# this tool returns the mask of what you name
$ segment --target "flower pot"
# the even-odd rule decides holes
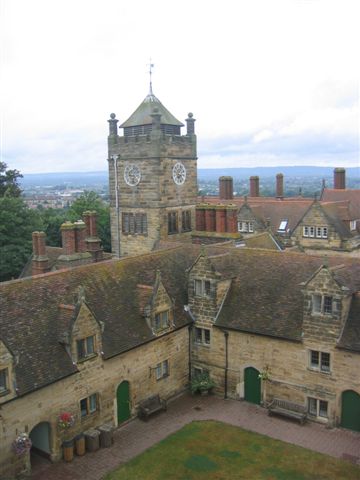
[[[63,442],[63,455],[64,459],[66,462],[70,462],[73,460],[74,454],[74,441],[72,440],[68,440]]]
[[[84,455],[86,450],[85,447],[85,438],[84,434],[80,434],[75,437],[75,449],[76,455],[80,456]]]

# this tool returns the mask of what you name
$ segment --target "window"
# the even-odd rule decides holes
[[[311,350],[310,351],[310,368],[318,370],[322,372],[330,372],[330,354],[328,353]]]
[[[356,220],[352,220],[351,222],[350,220],[350,230],[352,231],[356,230],[357,226],[357,222]]]
[[[196,327],[195,326],[195,331],[194,336],[195,334],[194,340],[195,338],[195,343],[205,345],[210,345],[210,331],[211,330],[202,328]]]
[[[210,289],[211,285],[209,280],[195,279],[194,282],[194,291],[195,295],[200,296],[210,296]]]
[[[98,405],[97,394],[95,393],[81,400],[80,401],[80,405],[81,417],[84,417],[92,414],[97,411],[98,407]]]
[[[239,221],[238,224],[238,231],[245,233],[253,233],[254,231],[254,227],[253,222],[245,221]]]
[[[182,211],[182,231],[191,231],[191,211],[189,210],[185,210],[187,211]]]
[[[169,364],[168,360],[165,360],[165,361],[158,363],[155,369],[156,380],[159,380],[168,376],[169,376]]]
[[[328,402],[326,401],[310,397],[308,399],[308,413],[313,416],[325,418],[328,418]]]
[[[278,230],[278,232],[286,232],[287,227],[288,223],[288,220],[281,220]]]
[[[8,391],[8,369],[1,369],[0,372],[0,395]]]
[[[316,294],[312,296],[312,311],[313,313],[330,315],[333,311],[333,299],[331,296],[321,295],[316,295]]]
[[[122,213],[122,232],[126,234],[138,234],[147,235],[147,215],[144,213]]]
[[[89,336],[89,337],[79,340],[77,340],[77,354],[78,360],[84,359],[88,357],[93,356],[95,353],[94,340],[94,336]]]
[[[168,232],[169,234],[178,233],[178,229],[177,212],[169,212],[168,215]]]
[[[160,312],[155,315],[153,328],[156,331],[167,328],[169,325],[169,312],[168,310],[166,311]]]
[[[311,226],[305,225],[307,226],[303,226],[303,237],[320,238],[328,238],[328,228],[323,226]]]

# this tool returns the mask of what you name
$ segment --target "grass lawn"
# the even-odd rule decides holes
[[[240,428],[214,421],[197,421],[189,424],[106,476],[104,480],[218,480],[244,479],[249,480],[263,479],[270,480],[341,480],[349,479],[360,480],[360,469],[352,464],[271,438],[244,430]]]

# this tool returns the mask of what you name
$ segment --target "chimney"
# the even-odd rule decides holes
[[[344,189],[346,188],[345,173],[345,169],[343,168],[335,168],[334,171],[334,189]]]
[[[233,178],[230,176],[221,176],[219,179],[219,195],[221,200],[228,200],[233,199]]]
[[[81,220],[79,220],[74,223],[75,231],[75,249],[77,253],[84,253],[87,251],[86,246],[86,239],[87,233],[86,224]]]
[[[195,133],[195,131],[194,124],[196,120],[193,117],[193,113],[189,112],[191,113],[188,113],[188,118],[186,119],[187,127],[187,135],[194,135]]]
[[[50,270],[49,263],[49,259],[46,253],[46,245],[45,240],[46,236],[44,232],[35,231],[32,234],[33,249],[32,270],[32,275],[36,275],[45,273]]]
[[[76,250],[75,231],[75,226],[72,222],[66,221],[68,222],[63,223],[60,228],[62,237],[62,241],[63,253],[65,255],[71,255],[75,254]]]
[[[249,196],[252,197],[258,197],[260,196],[259,191],[259,177],[257,176],[251,176],[250,179],[250,192]]]
[[[276,176],[276,197],[280,199],[282,199],[284,196],[283,183],[283,174],[279,173]]]
[[[94,262],[102,260],[103,256],[103,250],[101,246],[101,241],[97,234],[97,226],[96,222],[97,212],[95,211],[85,211],[83,215],[86,227],[86,236],[85,240],[86,244],[86,251],[90,252],[93,257]]]

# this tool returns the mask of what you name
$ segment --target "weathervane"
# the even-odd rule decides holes
[[[151,61],[151,56],[150,58],[150,63],[148,64],[149,68],[149,72],[147,73],[149,73],[150,83],[150,87],[149,94],[152,95],[153,95],[152,88],[152,69],[154,66],[154,65]]]

